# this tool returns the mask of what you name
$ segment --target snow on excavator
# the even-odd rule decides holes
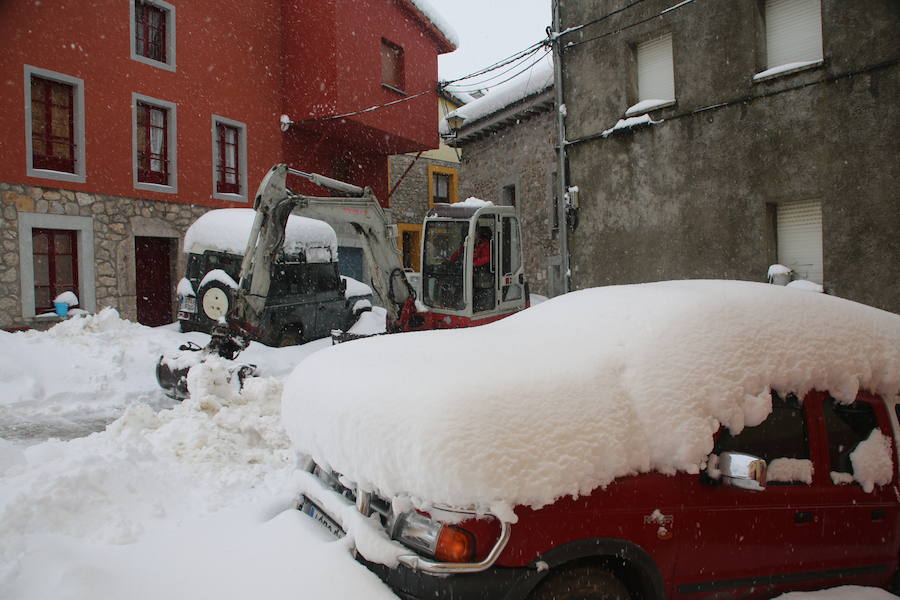
[[[288,217],[293,214],[321,220],[331,225],[347,224],[361,237],[364,260],[375,301],[387,310],[386,330],[390,333],[475,326],[495,321],[527,307],[529,302],[522,257],[522,240],[515,208],[472,199],[457,204],[437,204],[427,213],[422,230],[421,299],[405,274],[396,242],[396,230],[369,187],[364,188],[316,174],[294,170],[281,163],[273,167],[260,183],[254,205],[255,217],[240,268],[239,286],[227,315],[216,325],[205,348],[183,346],[181,354],[163,355],[157,365],[157,379],[166,394],[179,399],[188,397],[186,378],[189,367],[213,355],[232,360],[254,339],[267,338],[262,328],[272,280],[272,268],[282,251]],[[287,174],[301,177],[343,196],[320,197],[293,193],[287,186]],[[256,371],[254,365],[235,365],[232,375],[242,380]],[[336,343],[355,336],[339,333],[334,336]]]

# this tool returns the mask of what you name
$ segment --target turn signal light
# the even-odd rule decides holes
[[[450,526],[443,526],[439,535],[434,554],[436,559],[445,562],[456,562],[458,563],[471,561],[474,555],[474,541],[471,534],[461,529]]]

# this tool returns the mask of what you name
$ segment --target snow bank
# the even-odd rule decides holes
[[[592,289],[565,295],[493,324],[473,329],[422,332],[368,339],[325,349],[300,364],[286,382],[282,408],[284,424],[296,448],[368,489],[389,497],[408,497],[421,508],[433,503],[501,509],[519,505],[543,506],[562,496],[585,494],[621,476],[650,470],[699,472],[713,446],[713,435],[721,423],[736,433],[769,413],[768,389],[803,394],[814,387],[828,389],[838,399],[851,402],[860,388],[890,396],[900,391],[900,316],[829,296],[750,282],[683,281]],[[347,363],[356,365],[353,379],[344,375]],[[435,364],[434,356],[453,356],[449,363]]]
[[[253,209],[245,208],[211,210],[197,219],[186,232],[184,244],[185,252],[201,253],[207,250],[226,252],[240,255],[244,253],[256,213]],[[291,215],[288,219],[283,247],[285,252],[289,254],[311,251],[310,254],[318,256],[316,249],[330,249],[330,255],[324,259],[317,257],[316,262],[325,262],[337,259],[337,237],[332,227],[325,222],[295,215]]]
[[[884,590],[871,587],[853,586],[840,586],[831,589],[809,592],[794,592],[783,594],[772,599],[774,600],[897,600],[897,596]]]

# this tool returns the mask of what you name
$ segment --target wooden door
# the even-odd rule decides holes
[[[174,304],[172,278],[172,255],[174,240],[168,238],[150,237],[135,237],[135,258],[137,319],[139,323],[150,326],[158,326],[173,322],[174,318],[173,308]]]

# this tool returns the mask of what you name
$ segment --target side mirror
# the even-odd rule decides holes
[[[763,491],[766,486],[767,462],[753,455],[734,452],[724,452],[719,455],[718,468],[722,482],[726,485],[754,491]]]

